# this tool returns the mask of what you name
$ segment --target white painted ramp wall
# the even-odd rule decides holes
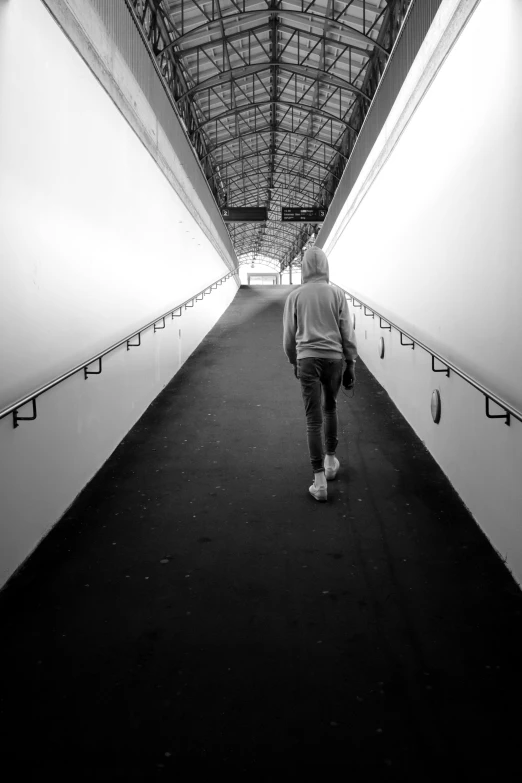
[[[226,274],[237,261],[204,232],[192,209],[182,200],[147,149],[40,0],[21,0],[0,4],[0,362],[0,409],[111,345]],[[0,421],[0,586],[54,524],[229,305],[239,284],[232,278],[179,318],[167,322],[165,330],[144,333],[141,348],[117,349],[103,361],[103,373],[85,380],[81,372],[38,399],[38,418],[14,429],[11,415]],[[19,414],[31,415],[30,405]]]
[[[517,0],[481,0],[463,27],[464,13],[476,3],[445,0],[372,154],[324,247],[330,259],[331,279],[406,330],[518,409],[522,410],[522,331],[519,326],[522,284],[522,4]],[[431,371],[431,357],[420,349],[400,346],[399,333],[381,330],[378,322],[356,308],[356,333],[361,357],[387,391],[434,456],[477,521],[520,583],[522,579],[522,423],[486,419],[484,396],[456,376],[447,377]],[[440,389],[443,416],[439,425],[434,424],[429,407],[433,389]],[[384,359],[378,357],[378,341],[384,336],[386,351]],[[396,139],[404,114],[411,117]],[[450,38],[454,45],[443,60]]]

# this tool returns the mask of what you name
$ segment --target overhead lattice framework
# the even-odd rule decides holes
[[[219,206],[267,206],[269,218],[266,224],[228,224],[238,258],[259,256],[276,259],[283,267],[294,260],[309,238],[312,226],[280,223],[281,206],[329,206],[349,157],[411,0],[171,0],[127,0],[133,7],[172,94]]]

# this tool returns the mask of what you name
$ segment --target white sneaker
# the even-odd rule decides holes
[[[319,502],[323,502],[327,501],[327,487],[323,485],[324,486],[318,486],[314,483],[309,487],[309,491],[312,496]]]
[[[327,480],[331,480],[335,479],[338,471],[340,467],[340,462],[335,456],[334,463],[333,467],[325,467],[325,476]]]

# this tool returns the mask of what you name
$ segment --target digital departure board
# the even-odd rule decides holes
[[[282,207],[282,221],[287,222],[291,221],[296,222],[308,222],[315,223],[324,221],[327,213],[327,209],[317,208],[287,207]]]

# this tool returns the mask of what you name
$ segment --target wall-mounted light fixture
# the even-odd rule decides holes
[[[385,347],[384,338],[380,336],[379,343],[379,355],[381,359],[383,359],[385,354]]]
[[[441,399],[439,390],[435,389],[432,393],[431,402],[431,412],[433,420],[437,425],[440,422],[441,416]]]

